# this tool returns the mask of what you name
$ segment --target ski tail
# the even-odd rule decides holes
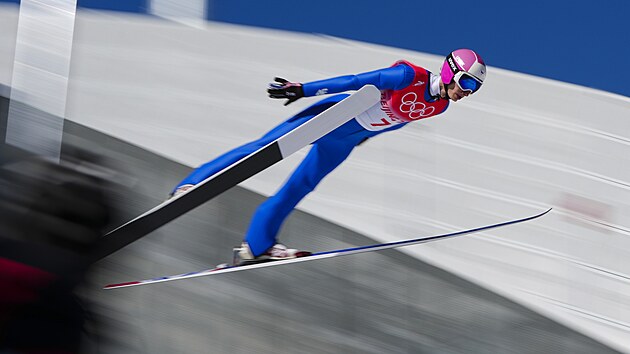
[[[227,273],[282,265],[310,261],[355,254],[390,249],[448,239],[493,229],[524,222],[536,219],[550,212],[552,208],[547,209],[549,210],[530,216],[465,230],[449,233],[406,240],[362,246],[335,250],[315,253],[304,257],[261,263],[241,266],[230,266],[210,269],[182,274],[137,281],[106,285],[103,289],[112,289],[159,283],[172,281]]]

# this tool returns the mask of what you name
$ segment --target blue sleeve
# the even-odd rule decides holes
[[[324,94],[329,94],[338,93],[351,90],[357,90],[366,85],[370,84],[375,86],[380,90],[395,89],[393,90],[401,89],[409,85],[415,76],[414,70],[408,65],[401,63],[401,64],[391,67],[368,72],[354,75],[348,75],[306,83],[303,84],[304,93],[306,97],[314,96]]]

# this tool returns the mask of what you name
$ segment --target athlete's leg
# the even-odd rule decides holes
[[[320,101],[293,116],[280,124],[260,138],[236,148],[218,157],[213,160],[198,167],[193,171],[174,188],[174,190],[183,185],[191,184],[194,185],[204,180],[268,144],[294,129],[343,99],[349,95],[343,94],[341,95],[336,95]]]
[[[298,203],[309,193],[314,190],[320,181],[346,159],[356,145],[370,133],[364,130],[356,121],[352,120],[315,143],[305,158],[277,193],[268,199],[256,210],[245,238],[254,256],[259,256],[276,243],[276,236],[282,223]]]

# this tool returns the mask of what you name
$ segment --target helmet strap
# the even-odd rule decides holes
[[[439,99],[443,99],[450,100],[449,96],[448,95],[448,84],[445,83],[440,80],[441,87],[440,88],[440,92],[438,96]],[[441,91],[443,87],[445,93],[445,97],[442,97]]]

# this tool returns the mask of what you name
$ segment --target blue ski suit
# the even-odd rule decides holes
[[[396,106],[410,115],[411,119],[397,119],[396,114],[382,110],[383,100],[374,107],[384,118],[380,121],[371,123],[367,119],[360,120],[358,116],[314,142],[310,151],[298,167],[279,190],[257,208],[245,237],[254,256],[259,256],[276,243],[276,237],[283,222],[300,201],[316,187],[323,178],[331,172],[348,157],[354,147],[366,139],[382,133],[402,128],[410,121],[442,113],[448,106],[449,101],[430,94],[429,81],[437,80],[437,76],[408,62],[400,61],[391,67],[354,75],[348,75],[303,84],[304,97],[326,94],[335,94],[317,102],[283,122],[258,139],[236,148],[197,168],[176,187],[187,184],[197,184],[306,122],[333,105],[346,98],[349,94],[336,94],[345,91],[356,90],[368,84],[376,86],[383,93],[408,92]]]

